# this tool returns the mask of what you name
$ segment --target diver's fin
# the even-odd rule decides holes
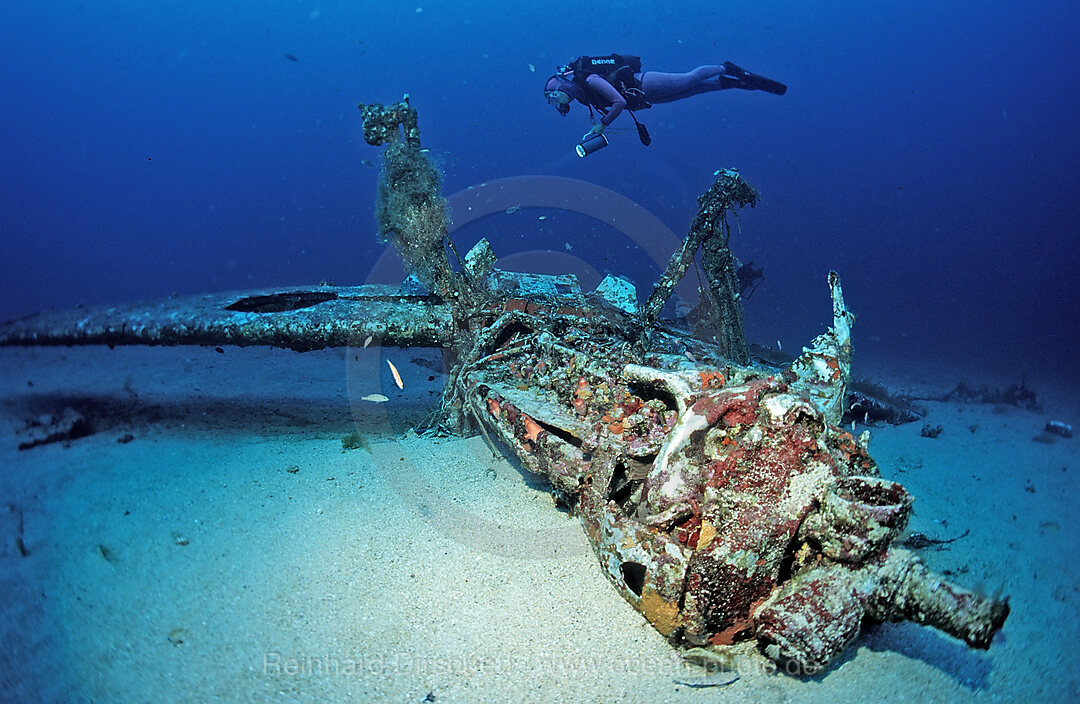
[[[735,79],[736,83],[730,87],[733,87],[749,90],[760,90],[778,95],[784,95],[787,89],[786,85],[748,71],[730,62],[724,62],[723,66],[727,75],[720,79],[728,78]]]

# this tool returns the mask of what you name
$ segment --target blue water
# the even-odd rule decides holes
[[[758,342],[804,344],[830,321],[825,276],[830,267],[840,271],[850,307],[857,313],[856,346],[871,354],[975,358],[997,366],[1019,358],[1016,370],[1056,368],[1074,358],[1080,327],[1078,220],[1080,145],[1080,6],[1061,0],[873,3],[855,2],[680,3],[696,10],[667,9],[659,3],[506,3],[169,1],[96,0],[92,2],[5,3],[0,11],[2,207],[0,211],[0,319],[41,309],[217,290],[332,281],[363,283],[381,251],[372,217],[379,151],[363,143],[357,102],[392,102],[407,92],[420,112],[424,142],[444,171],[447,194],[493,179],[540,173],[582,179],[632,199],[682,236],[716,168],[733,166],[762,191],[764,202],[744,215],[732,245],[741,259],[765,266],[766,280],[747,302],[747,334]],[[589,121],[579,105],[563,120],[541,98],[542,83],[555,67],[582,53],[640,53],[647,69],[677,71],[729,60],[790,85],[785,97],[729,90],[641,112],[654,138],[643,148],[631,132],[611,131],[612,146],[581,161],[571,151]],[[630,273],[647,292],[649,266],[630,257],[625,235],[576,217],[527,208],[483,221],[459,233],[467,240],[488,233],[500,254],[551,248],[551,262],[582,261],[595,270]]]

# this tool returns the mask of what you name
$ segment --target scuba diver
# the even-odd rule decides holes
[[[760,90],[782,96],[787,90],[786,85],[750,72],[730,62],[719,65],[705,65],[685,73],[642,72],[640,57],[616,54],[605,56],[582,56],[563,66],[547,80],[543,91],[548,103],[554,105],[561,115],[566,116],[574,100],[589,108],[593,126],[577,146],[579,156],[584,157],[607,145],[603,132],[625,110],[630,114],[636,125],[640,141],[646,146],[652,142],[648,132],[634,114],[636,110],[646,109],[657,103],[671,102],[703,93],[733,88],[748,90]],[[593,109],[601,115],[597,120]]]

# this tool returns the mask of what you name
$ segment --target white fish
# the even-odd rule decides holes
[[[528,66],[530,72],[535,72],[536,70],[535,66],[531,63],[529,63]]]
[[[511,214],[518,211],[521,207],[521,206],[522,205],[519,204],[508,207],[506,210],[506,214]]]
[[[401,377],[396,367],[390,360],[386,360],[391,372],[395,382],[399,389],[403,389],[403,382]]]
[[[365,348],[369,346],[373,339],[373,335],[369,335],[365,340],[363,344],[364,349]]]
[[[782,351],[782,346],[780,341],[778,338],[777,343],[777,347],[778,351]]]
[[[361,397],[361,400],[363,400],[375,403],[383,403],[389,401],[388,397],[381,394],[376,393],[372,394],[369,394]]]

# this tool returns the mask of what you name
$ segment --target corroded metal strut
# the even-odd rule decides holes
[[[655,323],[672,292],[694,261],[695,254],[700,247],[708,287],[702,287],[698,315],[698,336],[718,343],[728,359],[744,364],[750,359],[744,333],[736,261],[729,248],[730,226],[727,219],[728,213],[747,205],[754,208],[759,198],[756,189],[744,180],[736,170],[721,169],[709,190],[698,198],[699,208],[681,248],[675,252],[648,300],[642,308],[642,316],[647,323]]]

